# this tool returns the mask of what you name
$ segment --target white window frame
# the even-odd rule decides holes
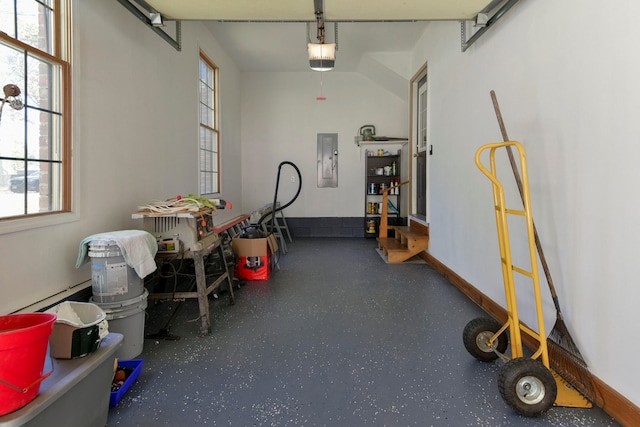
[[[218,82],[218,68],[201,49],[199,57],[199,128],[198,132],[199,156],[199,191],[201,195],[220,194],[220,135],[218,125],[219,121]]]
[[[72,111],[71,88],[72,84],[71,53],[71,29],[72,17],[71,0],[51,0],[43,2],[41,7],[50,6],[53,11],[50,20],[52,27],[49,51],[44,51],[21,40],[19,30],[16,36],[15,28],[0,28],[0,43],[28,57],[36,58],[44,63],[49,63],[60,70],[51,78],[60,83],[55,87],[56,100],[52,106],[59,118],[58,131],[53,133],[59,135],[59,141],[47,142],[51,146],[58,146],[57,163],[60,170],[53,184],[57,193],[55,200],[49,202],[48,210],[9,216],[0,216],[0,234],[8,233],[59,224],[77,220],[78,216],[73,210],[74,205],[72,171]],[[34,160],[51,162],[52,158],[32,159],[27,155],[18,161],[30,161]],[[32,109],[28,97],[22,97],[27,109]],[[17,4],[35,2],[32,0],[17,0]],[[0,97],[4,97],[4,93],[0,93]]]

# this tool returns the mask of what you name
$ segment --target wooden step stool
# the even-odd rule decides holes
[[[389,263],[401,263],[426,250],[429,245],[429,238],[428,229],[425,231],[409,226],[388,226],[388,191],[394,188],[407,184],[410,181],[406,181],[396,186],[383,191],[382,212],[378,239],[378,248],[382,250],[384,256],[386,256]],[[388,229],[393,228],[395,237],[392,238],[388,237]]]

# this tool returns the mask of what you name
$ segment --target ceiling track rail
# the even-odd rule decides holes
[[[467,40],[467,27],[468,21],[460,21],[461,35],[461,50],[464,52],[510,10],[514,6],[521,0],[495,0],[482,10],[475,18],[474,27],[480,27]],[[502,6],[489,17],[491,11],[500,5]]]
[[[178,51],[181,51],[182,47],[181,21],[175,21],[175,38],[170,36],[169,34],[162,29],[162,18],[159,13],[154,10],[143,0],[133,0],[150,13],[148,15],[144,13],[129,0],[116,0],[147,26]],[[151,19],[151,14],[155,14],[159,19],[160,23],[157,23]]]

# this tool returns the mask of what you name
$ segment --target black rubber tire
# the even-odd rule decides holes
[[[506,404],[520,414],[529,417],[536,417],[541,415],[553,406],[557,396],[557,384],[550,370],[543,365],[541,361],[527,358],[517,358],[509,361],[503,366],[499,374],[498,383],[500,393]]]
[[[477,359],[483,362],[492,362],[500,356],[494,352],[493,348],[486,344],[502,326],[499,322],[492,318],[486,317],[479,317],[468,322],[463,331],[463,342],[465,347],[470,354]],[[505,353],[508,346],[508,337],[506,333],[502,333],[494,343],[495,349],[500,353]]]

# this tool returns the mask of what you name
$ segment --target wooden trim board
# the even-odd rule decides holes
[[[624,426],[640,426],[640,408],[595,376],[593,376],[595,390],[598,397],[594,403]],[[505,309],[493,301],[456,273],[427,252],[422,252],[419,256],[446,278],[463,293],[494,318],[502,323],[506,321],[507,317],[507,313]],[[532,339],[524,334],[523,341],[530,347],[537,347],[537,342],[533,342]]]

